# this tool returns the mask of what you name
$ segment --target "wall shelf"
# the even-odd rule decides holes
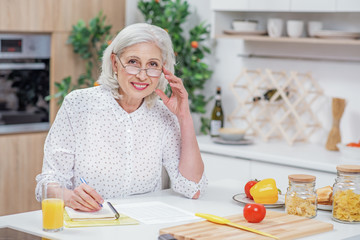
[[[236,35],[220,34],[215,36],[215,38],[222,38],[241,39],[245,41],[264,42],[285,43],[298,43],[319,44],[340,45],[347,45],[360,46],[360,40],[350,39],[334,39],[312,38],[293,38],[285,37],[273,38],[266,36],[260,36],[240,35]]]

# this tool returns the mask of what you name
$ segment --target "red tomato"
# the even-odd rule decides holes
[[[246,204],[243,210],[243,214],[246,220],[250,223],[258,223],[262,221],[265,217],[266,213],[266,208],[263,206],[265,205],[254,203],[256,204]]]
[[[250,189],[259,181],[253,180],[248,182],[247,182],[244,188],[245,193],[247,197],[248,198],[252,200],[253,200],[253,198],[250,193]]]

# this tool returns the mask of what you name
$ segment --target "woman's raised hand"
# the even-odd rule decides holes
[[[190,114],[189,104],[188,101],[188,94],[183,84],[182,80],[163,67],[163,72],[166,79],[167,79],[172,90],[172,94],[171,94],[170,98],[162,91],[158,89],[154,90],[162,100],[169,110],[173,113],[179,118],[181,118]]]

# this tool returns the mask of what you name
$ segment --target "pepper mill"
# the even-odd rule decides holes
[[[333,121],[332,128],[329,134],[326,145],[326,149],[328,150],[335,151],[339,151],[338,147],[336,145],[341,142],[341,136],[339,127],[340,125],[340,120],[343,114],[345,106],[345,99],[337,98],[333,98],[332,101],[332,109]]]

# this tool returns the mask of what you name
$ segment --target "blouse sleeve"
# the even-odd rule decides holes
[[[39,202],[41,199],[41,187],[43,183],[54,181],[60,181],[64,183],[67,188],[72,189],[73,185],[72,181],[73,175],[73,170],[75,154],[75,137],[69,116],[69,103],[66,98],[59,110],[45,141],[42,173],[36,176],[37,185],[35,191],[36,198]]]
[[[187,179],[181,174],[178,168],[180,159],[181,147],[181,139],[180,128],[177,120],[174,116],[165,134],[162,142],[163,154],[163,164],[169,175],[171,183],[171,187],[174,191],[179,193],[191,199],[199,190],[200,192],[200,198],[203,194],[207,186],[208,182],[204,172],[202,177],[198,183]]]

